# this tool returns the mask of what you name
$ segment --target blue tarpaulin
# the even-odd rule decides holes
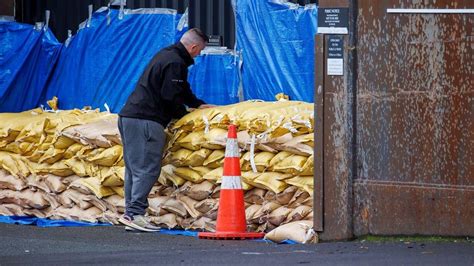
[[[189,70],[188,80],[194,93],[199,98],[210,104],[223,105],[231,104],[239,102],[238,92],[239,84],[239,75],[238,70],[239,58],[233,53],[225,50],[220,52],[215,52],[205,53],[195,58],[195,65],[191,66]]]
[[[53,70],[54,65],[60,52],[62,45],[56,39],[49,29],[43,27],[36,30],[32,25],[4,21],[0,23],[0,112],[16,112],[38,107],[40,103],[40,98],[45,88],[46,83]]]
[[[83,26],[73,38],[69,45],[62,50],[57,66],[43,101],[55,96],[59,97],[59,107],[63,109],[80,108],[87,105],[94,107],[103,107],[106,102],[112,112],[119,112],[149,61],[160,49],[175,42],[177,19],[176,11],[169,9],[149,9],[127,10],[122,14],[117,10],[103,8],[94,13],[91,20]]]
[[[243,51],[243,67],[242,78],[244,95],[245,99],[275,100],[275,95],[282,92],[289,95],[291,100],[313,101],[314,81],[314,36],[317,31],[317,9],[316,5],[301,6],[281,0],[263,0],[259,1],[249,0],[233,0],[236,19],[237,50]]]
[[[59,220],[52,220],[44,218],[40,218],[28,216],[0,216],[0,223],[14,224],[25,225],[35,225],[41,227],[56,227],[89,226],[109,226],[112,224],[106,223],[93,223],[77,221]]]
[[[40,218],[28,216],[0,216],[0,223],[12,224],[25,225],[35,225],[41,227],[68,227],[91,226],[109,226],[112,224],[106,223],[93,223],[77,221],[59,220],[52,220],[45,218]],[[162,229],[157,233],[161,234],[172,235],[180,235],[185,236],[198,237],[198,231],[189,230],[169,229]],[[300,244],[292,240],[285,240],[279,244]],[[253,240],[260,242],[273,243],[272,241],[264,239],[259,240]]]

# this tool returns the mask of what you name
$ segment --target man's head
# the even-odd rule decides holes
[[[197,28],[193,28],[184,33],[185,34],[181,37],[180,41],[185,47],[188,52],[193,58],[200,54],[200,52],[204,49],[207,44],[209,40],[207,36],[203,34],[201,30]]]

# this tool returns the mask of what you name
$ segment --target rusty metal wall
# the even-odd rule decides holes
[[[449,1],[445,0],[359,0],[358,4],[357,35],[358,68],[356,121],[357,125],[357,171],[354,181],[354,235],[375,234],[474,235],[474,27],[474,14],[387,14],[386,8],[474,8],[474,0]]]

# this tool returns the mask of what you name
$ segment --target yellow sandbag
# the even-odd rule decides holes
[[[251,171],[244,171],[242,172],[241,173],[241,177],[242,181],[252,186],[259,187],[265,189],[265,188],[260,185],[255,183],[255,179],[261,175],[261,173],[255,173]]]
[[[203,163],[203,166],[214,168],[220,167],[223,164],[221,163],[223,160],[225,155],[225,151],[223,150],[214,150],[206,159]]]
[[[44,131],[45,128],[50,121],[49,119],[45,117],[45,118],[37,120],[27,124],[25,124],[21,131],[15,140],[15,141],[20,142],[27,142],[38,143],[43,139],[44,139],[46,134]]]
[[[19,155],[7,152],[0,151],[0,168],[2,168],[6,170],[12,175],[16,177],[20,177],[25,178],[30,175],[31,171],[30,168],[31,168],[27,160],[22,157]]]
[[[174,174],[178,176],[194,183],[200,183],[204,180],[200,174],[193,170],[187,167],[179,167],[175,169],[174,170]]]
[[[101,180],[101,185],[114,187],[115,186],[122,186],[123,184],[125,172],[125,167],[113,167],[107,168],[109,167],[104,167],[100,169],[99,174],[100,182]]]
[[[212,152],[211,150],[203,148],[203,149],[198,150],[191,153],[186,159],[184,163],[185,165],[192,166],[202,166],[204,161],[206,160],[206,159]]]
[[[274,166],[278,164],[284,160],[285,159],[292,155],[290,152],[284,151],[282,151],[278,153],[270,160],[269,165],[269,170],[273,171],[274,170]]]
[[[318,243],[318,236],[316,232],[312,229],[313,225],[313,221],[297,221],[291,223],[280,226],[274,229],[270,232],[265,235],[265,239],[271,240],[272,241],[278,243],[282,242],[286,240],[292,240],[302,244],[311,243]]]
[[[255,184],[259,184],[263,186],[267,189],[272,191],[276,193],[279,193],[286,189],[289,185],[284,182],[279,180],[284,180],[284,179],[289,177],[292,175],[286,175],[278,173],[272,172],[267,172],[262,174],[257,178],[254,181]]]
[[[171,163],[176,166],[185,166],[186,164],[187,159],[193,152],[190,150],[182,148],[170,154],[170,163]]]
[[[80,183],[81,183],[89,189],[99,198],[101,198],[115,194],[115,191],[109,187],[105,187],[100,184],[100,179],[97,177],[90,177],[86,178],[80,179]]]
[[[35,145],[36,147],[35,143],[25,142],[19,142],[15,141],[8,144],[5,147],[1,148],[1,150],[17,154],[25,155],[26,156],[32,154],[34,151]]]
[[[169,164],[162,167],[161,172],[161,173],[164,177],[170,181],[176,186],[180,186],[186,182],[186,180],[174,174],[174,170],[177,168],[174,166]]]
[[[123,152],[122,146],[118,145],[113,146],[104,150],[98,154],[94,155],[89,155],[87,159],[89,161],[98,165],[110,167],[114,165],[122,156],[122,150]]]
[[[254,160],[256,168],[258,172],[262,172],[266,170],[269,166],[269,163],[271,160],[275,155],[274,153],[268,152],[257,152],[256,154],[255,152]],[[244,171],[248,171],[252,170],[250,159],[251,155],[248,151],[242,158],[243,159],[242,170]]]
[[[204,135],[206,143],[206,144],[215,145],[216,145],[222,148],[225,147],[227,138],[227,130],[222,128],[211,128],[208,133]]]
[[[214,169],[202,166],[194,166],[196,167],[191,166],[190,168],[199,173],[199,175],[203,176],[207,174],[208,173]]]
[[[65,161],[59,161],[55,163],[44,168],[48,169],[48,173],[55,175],[64,177],[69,176],[74,174],[74,172],[63,162]]]
[[[64,153],[64,157],[65,159],[69,159],[75,156],[80,150],[84,148],[84,146],[78,143],[75,143],[68,147]]]
[[[117,186],[115,187],[110,187],[116,194],[123,198],[124,198],[124,187],[122,186]]]
[[[223,167],[219,167],[211,171],[205,175],[204,174],[203,179],[207,180],[213,183],[218,183],[219,180],[219,183],[222,177],[223,171]]]
[[[174,131],[180,129],[190,132],[194,129],[205,129],[205,123],[203,117],[209,122],[214,116],[218,115],[220,111],[219,107],[212,108],[198,109],[191,112],[184,116],[180,119],[170,128]]]
[[[312,154],[307,160],[305,163],[301,172],[300,175],[314,175],[314,157]]]
[[[297,175],[302,172],[304,164],[305,164],[308,158],[304,156],[293,154],[274,166],[272,170],[285,173],[291,173],[289,174]]]
[[[62,135],[58,137],[54,143],[54,147],[58,149],[66,149],[70,147],[72,145],[76,143],[73,139],[67,138],[69,137],[63,136]],[[78,145],[80,145],[79,143]]]
[[[204,131],[195,131],[188,134],[188,135],[181,139],[177,141],[175,143],[181,147],[186,148],[190,150],[196,151],[200,149],[202,144],[205,142],[204,133]]]
[[[314,177],[312,176],[295,176],[295,177],[288,179],[285,180],[286,183],[290,185],[295,186],[299,188],[303,189],[309,193],[309,194],[313,194],[314,188]]]
[[[57,149],[53,147],[55,146],[50,146],[50,148],[46,151],[45,151],[43,155],[39,158],[38,163],[42,163],[44,162],[49,164],[53,164],[58,161],[62,159],[65,151],[62,149]]]

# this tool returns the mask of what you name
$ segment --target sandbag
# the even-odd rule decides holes
[[[16,204],[1,204],[0,207],[3,207],[4,209],[5,215],[9,215],[22,216],[23,214],[23,208],[20,206]]]
[[[110,195],[112,196],[105,197],[102,199],[106,204],[107,208],[114,211],[115,212],[124,213],[125,211],[125,202],[124,198],[123,198],[118,195]]]
[[[12,175],[16,177],[19,177],[24,178],[31,174],[30,168],[26,159],[25,159],[19,155],[7,152],[1,151],[0,152],[0,167],[8,172]]]
[[[212,152],[206,159],[203,163],[203,167],[204,166],[212,168],[217,168],[222,166],[222,163],[225,155],[225,151],[223,150],[213,150]]]
[[[199,173],[187,167],[179,167],[174,169],[174,174],[188,181],[190,181],[194,183],[200,183],[205,180],[203,178]]]
[[[115,187],[110,187],[110,189],[111,189],[118,195],[123,198],[125,197],[124,186],[113,186]]]
[[[288,214],[290,214],[292,210],[284,206],[281,206],[270,213],[268,217],[268,222],[272,223],[274,225],[278,226],[286,219],[287,219]]]
[[[221,149],[225,147],[226,146],[227,134],[227,130],[222,128],[211,128],[208,133],[204,135],[205,140],[205,144],[202,145],[216,145]],[[214,147],[216,146],[211,146]]]
[[[217,209],[217,207],[219,204],[218,200],[214,199],[206,199],[195,203],[194,208],[201,213],[206,213],[212,210],[213,209]]]
[[[295,192],[295,193],[293,197],[288,204],[288,207],[291,208],[295,208],[299,206],[307,199],[311,197],[311,195],[307,192],[303,190],[299,189]]]
[[[223,174],[223,170],[222,166],[211,171],[205,175],[204,174],[203,179],[207,180],[213,183],[217,183],[220,182],[221,179]]]
[[[167,201],[162,204],[162,208],[166,210],[179,216],[184,217],[187,215],[187,211],[186,208],[182,202],[173,198],[169,198]]]
[[[259,188],[254,188],[245,193],[244,197],[244,201],[249,203],[252,204],[262,204],[264,200],[264,196],[266,192],[266,190]]]
[[[312,194],[314,190],[314,177],[312,176],[295,176],[295,177],[288,179],[285,180],[286,183],[293,186],[300,188],[304,190],[310,194]]]
[[[297,207],[289,213],[285,221],[285,223],[290,223],[288,222],[303,220],[308,214],[312,212],[312,208],[308,206],[302,205],[301,205]]]
[[[175,166],[169,164],[162,167],[160,176],[161,175],[162,175],[173,184],[178,187],[185,183],[186,181],[185,179],[180,177],[176,175],[175,174],[174,172],[176,168]]]
[[[55,193],[60,193],[67,189],[67,184],[63,183],[62,178],[58,176],[50,175],[50,174],[43,178],[44,183],[48,186],[49,190]]]
[[[44,180],[45,176],[29,175],[25,180],[27,185],[31,190],[36,191],[39,189],[43,191],[48,193],[52,193],[52,191],[45,181]]]
[[[110,167],[114,165],[117,161],[121,159],[123,150],[121,145],[117,145],[112,146],[114,147],[108,148],[97,154],[88,157],[87,160],[98,165]]]
[[[187,159],[193,152],[193,151],[186,149],[183,148],[169,154],[170,157],[169,162],[174,165],[179,167],[184,166],[186,166],[186,162],[189,160]]]
[[[194,200],[187,196],[181,195],[179,195],[177,199],[185,205],[183,206],[187,209],[186,210],[191,217],[196,218],[200,216],[200,215],[199,211],[196,210],[194,206],[197,202],[198,201]]]
[[[290,240],[295,241],[302,244],[311,243],[318,243],[318,236],[316,232],[312,229],[313,225],[313,221],[298,221],[287,224],[278,227],[273,230],[265,235],[265,239],[267,239],[277,243],[280,243],[286,240]]]
[[[167,211],[161,208],[162,204],[168,200],[170,198],[166,196],[157,196],[159,197],[149,198],[148,201],[149,205],[148,209],[148,213],[154,216],[160,216],[165,214],[168,213]]]
[[[96,177],[88,177],[90,178],[86,178],[80,179],[80,182],[85,186],[99,198],[102,198],[111,195],[115,194],[114,190],[108,187],[105,187],[100,184],[100,179]]]
[[[205,142],[204,133],[203,131],[193,131],[195,132],[190,132],[188,135],[181,139],[176,141],[176,145],[178,145],[181,147],[191,150],[196,151],[200,149],[202,144]]]
[[[6,189],[20,191],[26,188],[27,184],[21,179],[13,176],[8,173],[2,169],[0,169],[0,189]]]
[[[65,159],[69,159],[74,157],[81,149],[84,149],[84,146],[79,143],[74,143],[68,147],[65,151],[63,155]]]
[[[150,221],[156,225],[161,227],[165,227],[169,229],[175,228],[177,225],[177,219],[176,214],[172,213],[168,213],[158,217],[152,217],[151,216]]]
[[[202,183],[198,184],[192,185],[189,189],[185,194],[191,198],[195,200],[200,201],[205,199],[209,197],[213,190],[215,186],[214,184],[208,181],[203,181]]]
[[[303,171],[303,167],[305,164],[308,158],[304,156],[300,155],[292,154],[294,155],[289,156],[273,167],[273,170],[278,172],[287,173],[294,175],[297,175]]]
[[[258,204],[254,204],[252,205],[251,205],[245,209],[246,216],[246,220],[249,222],[261,208],[263,206]]]
[[[202,166],[207,157],[212,153],[212,151],[208,149],[203,148],[193,152],[185,159],[184,164],[188,166]]]
[[[259,187],[263,186],[263,187],[276,193],[280,193],[281,192],[288,187],[288,184],[279,180],[284,180],[289,177],[291,177],[292,176],[288,174],[284,174],[273,172],[268,172],[261,174],[259,177],[254,180],[255,186],[260,185]]]
[[[287,205],[293,197],[296,191],[297,191],[297,187],[293,186],[289,186],[291,187],[286,188],[283,192],[276,194],[276,202],[280,204],[281,205]]]

